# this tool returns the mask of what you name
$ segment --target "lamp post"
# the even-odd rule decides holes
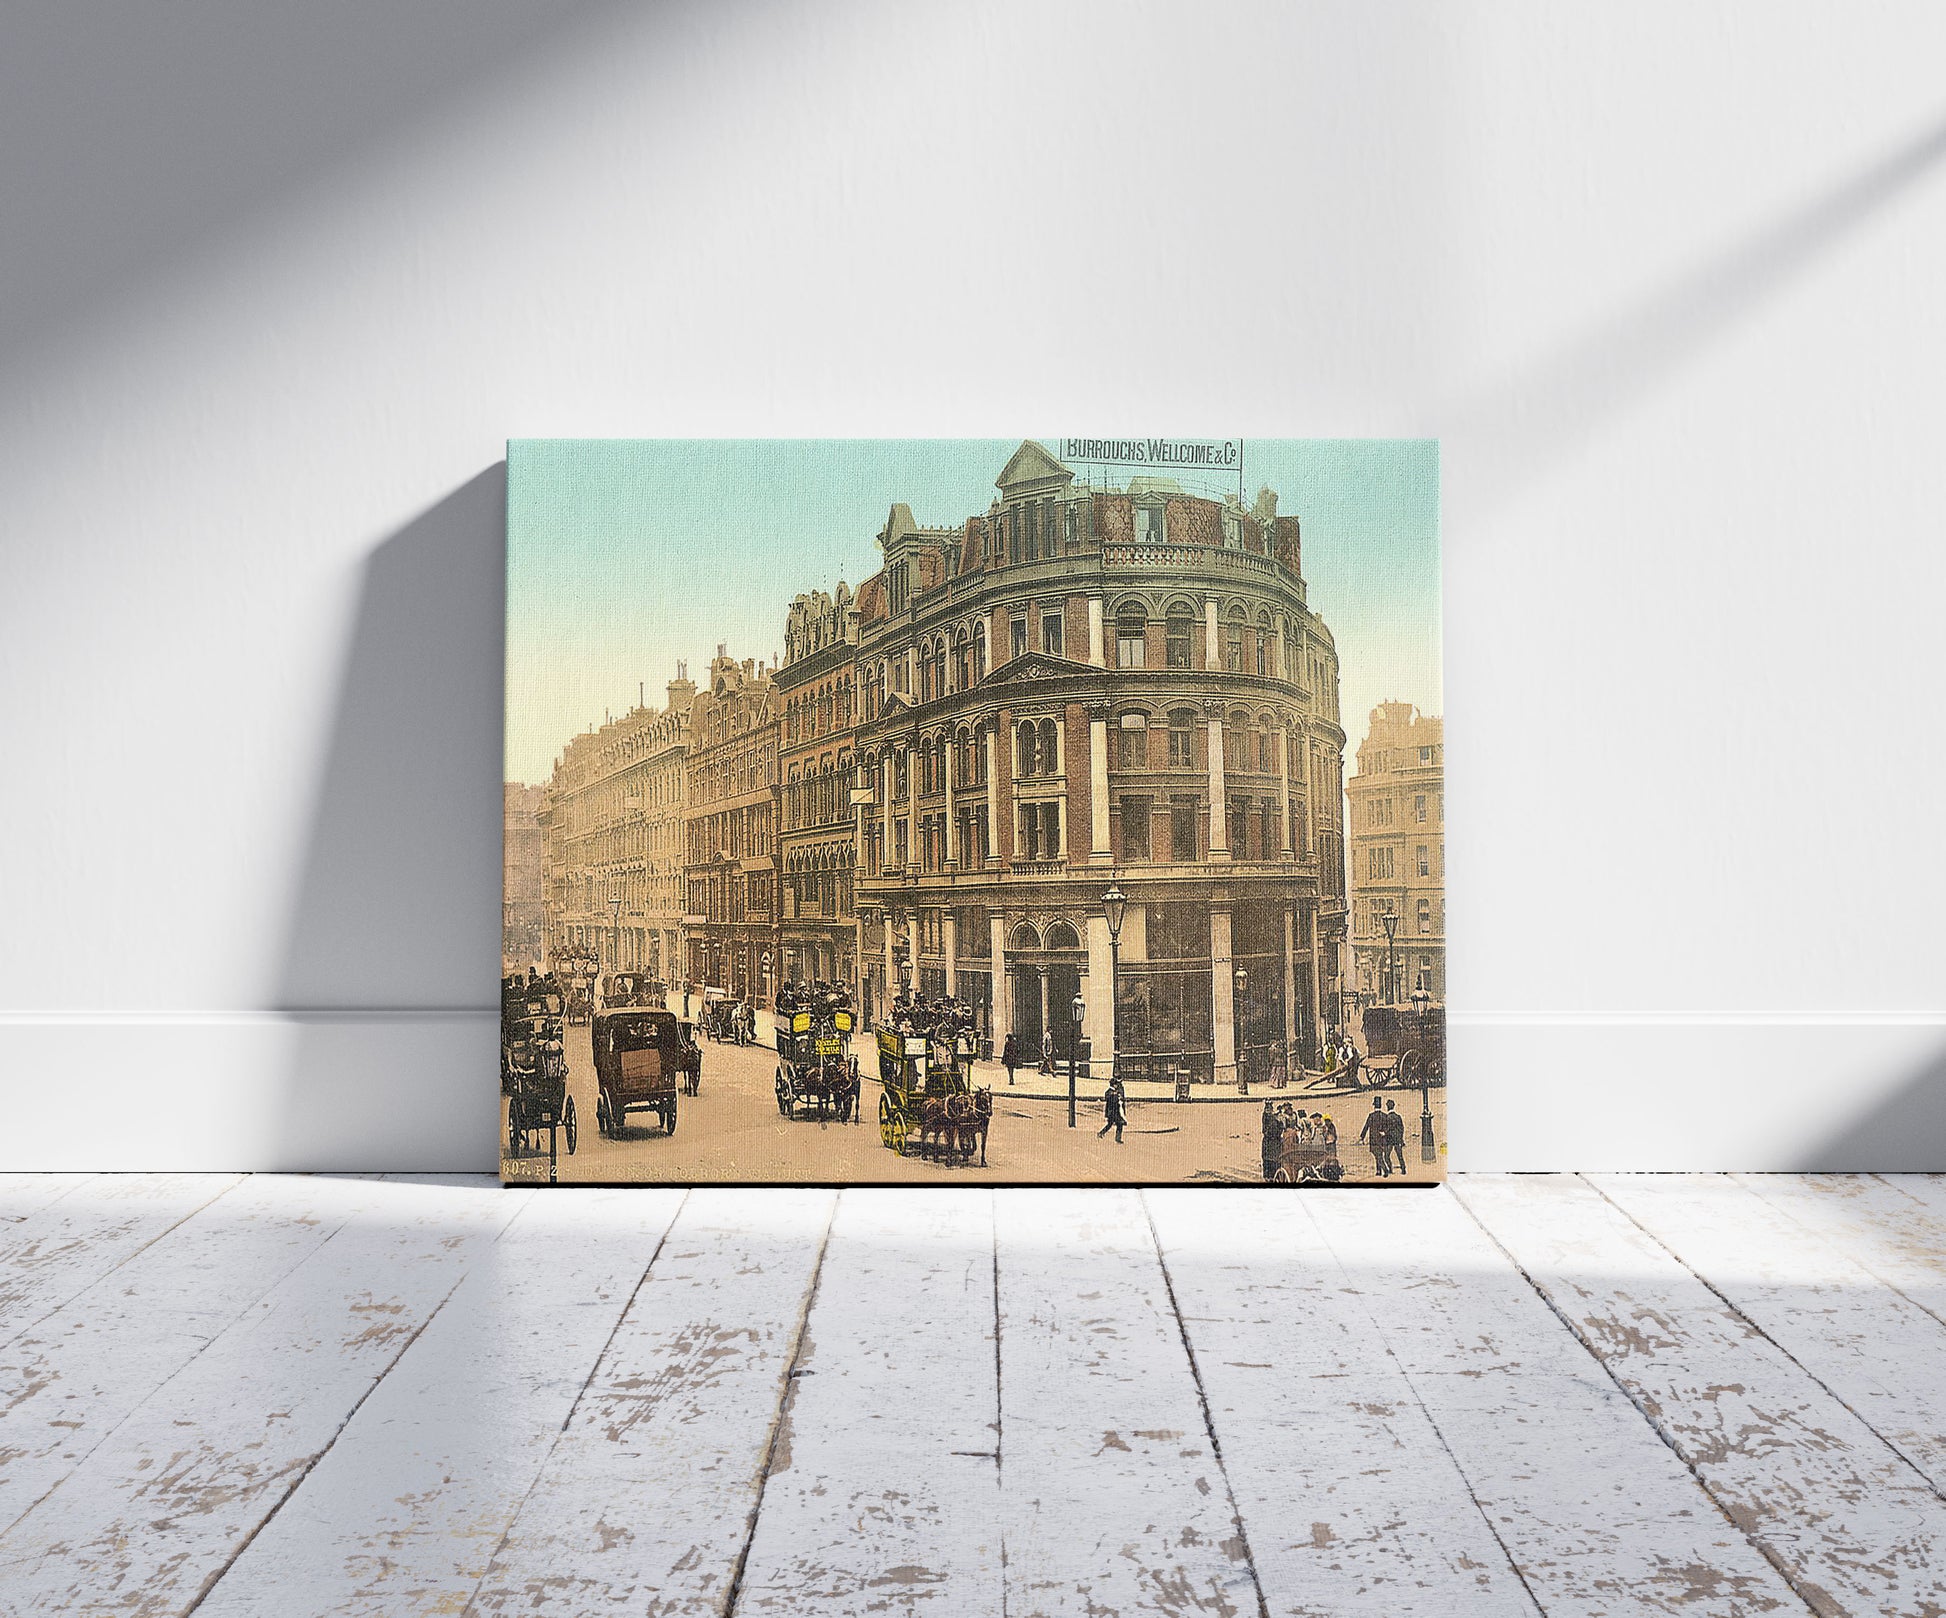
[[[1432,1073],[1430,1064],[1422,1061],[1420,1068],[1420,1086],[1422,1094],[1421,1133],[1420,1151],[1422,1163],[1432,1164],[1437,1162],[1437,1148],[1433,1117],[1430,1107],[1430,1088]],[[1431,1001],[1431,996],[1424,984],[1415,987],[1411,997],[1418,1023],[1416,1032],[1425,1027],[1425,1016]]]
[[[1068,1125],[1071,1129],[1076,1127],[1078,1048],[1085,1010],[1085,1002],[1078,991],[1071,1002],[1072,1023],[1070,1049],[1068,1112]]]
[[[621,890],[617,887],[611,891],[609,898],[612,918],[611,929],[611,953],[609,965],[611,973],[620,966],[619,947],[619,916],[623,901]]]
[[[772,976],[773,956],[771,951],[765,950],[761,957],[761,966],[764,983],[764,991],[770,1002],[774,1007],[774,987],[772,983]]]
[[[1237,1086],[1240,1094],[1248,1094],[1247,1051],[1243,1037],[1245,1030],[1245,1000],[1249,977],[1247,969],[1238,966],[1234,975],[1236,1002],[1234,1011],[1237,1063]]]
[[[1387,943],[1386,970],[1386,1004],[1395,1006],[1398,1000],[1394,970],[1394,943],[1399,917],[1395,910],[1388,908],[1380,916]]]
[[[1128,898],[1116,885],[1112,885],[1102,897],[1102,905],[1110,940],[1111,968],[1108,1002],[1110,1027],[1113,1032],[1110,1079],[1114,1077],[1119,1061],[1119,1023],[1116,1015],[1119,967],[1119,936],[1125,916]]]

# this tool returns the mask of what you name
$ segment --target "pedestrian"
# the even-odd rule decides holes
[[[1320,1137],[1324,1145],[1334,1153],[1337,1145],[1337,1133],[1335,1125],[1329,1115],[1320,1115],[1321,1122],[1319,1128]]]
[[[1098,1140],[1106,1135],[1110,1127],[1115,1130],[1117,1144],[1123,1144],[1123,1130],[1126,1124],[1125,1093],[1120,1077],[1116,1075],[1111,1078],[1104,1095],[1105,1122],[1097,1136]]]
[[[1390,1177],[1390,1154],[1389,1129],[1381,1100],[1375,1096],[1371,1113],[1367,1115],[1359,1139],[1372,1152],[1376,1177]]]
[[[1346,1085],[1351,1088],[1358,1088],[1360,1084],[1360,1070],[1363,1060],[1362,1054],[1347,1035],[1344,1041],[1341,1053]]]
[[[689,981],[685,981],[683,991],[683,1014],[684,1020],[690,1020],[691,995],[692,985]]]
[[[1281,1150],[1284,1121],[1280,1111],[1272,1102],[1267,1101],[1263,1104],[1262,1127],[1262,1171],[1265,1182],[1272,1181],[1281,1159]]]
[[[1041,1053],[1040,1072],[1051,1075],[1054,1071],[1054,1040],[1051,1028],[1043,1030],[1041,1038]]]
[[[1398,1174],[1403,1177],[1408,1173],[1405,1155],[1405,1119],[1396,1112],[1396,1103],[1388,1099],[1386,1103],[1387,1132],[1390,1149],[1395,1160]]]
[[[1019,1059],[1018,1041],[1011,1031],[1003,1042],[1002,1061],[1007,1071],[1009,1087],[1016,1084],[1015,1072]]]

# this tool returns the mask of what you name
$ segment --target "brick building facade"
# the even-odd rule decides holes
[[[1446,997],[1445,916],[1443,841],[1443,719],[1421,714],[1409,703],[1387,702],[1372,710],[1368,735],[1357,751],[1357,770],[1348,783],[1351,825],[1350,852],[1355,991],[1363,1004],[1400,1003],[1420,989],[1442,1004]],[[1389,957],[1383,916],[1388,912],[1396,916]]]
[[[858,614],[849,588],[841,581],[832,595],[818,590],[796,597],[786,621],[783,659],[775,681],[779,723],[780,944],[782,981],[856,983],[858,933],[853,891],[855,857],[852,804]]]
[[[697,694],[691,714],[687,775],[686,905],[687,978],[700,989],[713,986],[754,1002],[767,1002],[777,977],[779,946],[777,804],[779,777],[779,728],[777,690],[771,673],[752,660],[734,661],[719,647],[706,688]]]

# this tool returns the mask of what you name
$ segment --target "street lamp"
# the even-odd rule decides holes
[[[1399,917],[1396,910],[1388,908],[1380,916],[1387,943],[1386,972],[1386,1003],[1395,1006],[1398,1000],[1394,967],[1394,943]]]
[[[1085,1002],[1078,991],[1071,1001],[1072,1024],[1069,1075],[1068,1122],[1071,1129],[1076,1127],[1076,1111],[1077,1103],[1076,1078],[1078,1063],[1078,1047],[1085,1010]]]
[[[612,889],[609,899],[612,915],[610,968],[611,972],[620,966],[619,945],[619,916],[623,901],[620,888]]]
[[[1124,921],[1128,898],[1115,884],[1102,897],[1102,906],[1109,934],[1111,954],[1111,974],[1108,999],[1109,1023],[1113,1045],[1110,1075],[1112,1079],[1119,1060],[1119,1027],[1116,1014],[1119,970],[1119,935]]]
[[[1249,978],[1248,970],[1240,966],[1235,971],[1234,978],[1236,993],[1234,1017],[1237,1063],[1237,1081],[1239,1093],[1248,1095],[1247,1054],[1243,1037],[1245,1030],[1245,999]]]
[[[775,1002],[774,989],[771,980],[773,957],[771,951],[765,950],[761,958],[761,965],[765,986],[765,992],[773,1006]]]

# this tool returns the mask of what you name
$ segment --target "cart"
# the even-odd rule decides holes
[[[1445,1084],[1446,1050],[1444,1006],[1406,1007],[1380,1005],[1367,1008],[1362,1017],[1365,1053],[1362,1065],[1368,1087],[1439,1087]]]
[[[882,1144],[904,1156],[909,1150],[944,1163],[970,1162],[976,1147],[984,1167],[992,1109],[991,1088],[970,1089],[969,1068],[952,1063],[933,1064],[927,1037],[882,1030],[877,1035],[881,1089],[879,1117]]]
[[[591,1029],[591,1045],[598,1089],[597,1120],[601,1132],[612,1139],[622,1138],[630,1111],[655,1112],[665,1135],[673,1135],[677,1126],[678,1088],[692,1061],[699,1072],[701,1053],[683,1039],[678,1019],[668,1011],[649,1008],[626,1008],[596,1012]]]
[[[564,1139],[568,1155],[573,1155],[579,1139],[574,1098],[567,1093],[567,1066],[563,1047],[548,1018],[533,1018],[503,1037],[503,1088],[507,1091],[508,1158],[525,1158],[539,1154],[541,1132],[546,1131],[550,1184],[556,1179],[560,1143]]]
[[[788,1119],[814,1116],[821,1122],[835,1117],[836,1122],[859,1122],[859,1070],[857,1060],[848,1053],[848,1037],[854,1024],[850,1009],[831,1005],[799,1010],[774,1018],[779,1059],[774,1086],[780,1113]]]
[[[1335,1184],[1343,1179],[1344,1172],[1338,1156],[1336,1130],[1306,1122],[1303,1112],[1292,1117],[1288,1104],[1266,1103],[1262,1123],[1262,1163],[1265,1181],[1280,1184]]]

